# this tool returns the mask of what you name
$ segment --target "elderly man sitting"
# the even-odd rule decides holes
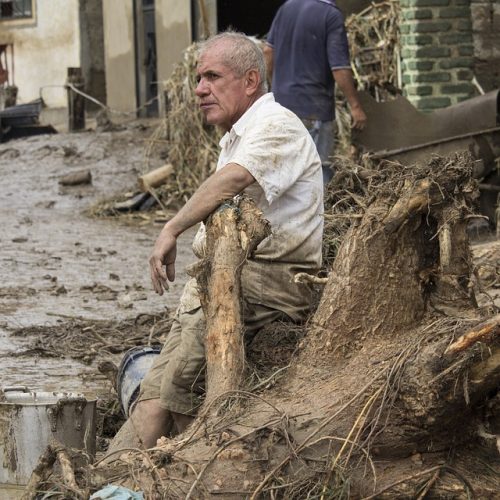
[[[244,192],[253,199],[271,225],[272,234],[259,245],[253,257],[247,261],[242,270],[242,293],[244,304],[245,334],[251,338],[263,325],[278,319],[303,320],[310,309],[312,292],[308,284],[293,282],[293,276],[299,272],[315,273],[320,268],[323,222],[323,187],[320,159],[310,135],[298,117],[277,103],[266,88],[265,64],[262,53],[255,43],[242,34],[227,32],[208,39],[200,48],[197,70],[198,84],[195,91],[207,123],[221,127],[226,133],[220,143],[221,149],[217,169],[198,189],[176,216],[166,223],[155,244],[150,260],[151,278],[155,291],[161,295],[175,277],[176,241],[179,235],[192,226],[206,219],[224,200]],[[205,382],[205,321],[193,279],[186,286],[171,330],[161,353],[142,382],[139,397],[131,416],[112,443],[113,450],[128,446],[152,447],[160,437],[183,431],[196,415]],[[202,223],[192,247],[199,258],[203,252],[204,227]]]

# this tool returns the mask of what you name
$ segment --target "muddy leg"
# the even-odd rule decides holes
[[[174,412],[171,412],[176,429],[179,434],[181,433],[194,421],[195,417]]]
[[[135,407],[132,414],[113,439],[108,450],[108,454],[115,452],[123,448],[136,448],[147,449],[155,446],[158,439],[163,436],[167,436],[171,434],[173,423],[171,412],[160,407],[158,403],[159,399],[151,399],[138,402]]]

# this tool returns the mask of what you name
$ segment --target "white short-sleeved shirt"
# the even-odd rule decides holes
[[[249,171],[257,181],[245,189],[244,193],[253,199],[271,225],[272,234],[259,245],[254,255],[255,260],[296,264],[316,269],[321,266],[323,222],[323,184],[320,159],[313,141],[299,118],[293,113],[275,102],[273,94],[268,92],[254,103],[222,138],[220,142],[221,150],[217,167],[217,171],[231,163],[236,163]],[[193,250],[201,258],[205,232],[203,223],[195,238]]]

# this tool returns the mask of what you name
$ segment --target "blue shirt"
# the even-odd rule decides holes
[[[274,19],[266,42],[273,48],[273,73],[272,88],[276,101],[291,110],[301,118],[329,121],[334,119],[335,114],[333,69],[350,68],[348,44],[342,13],[332,0],[288,0],[279,9]]]

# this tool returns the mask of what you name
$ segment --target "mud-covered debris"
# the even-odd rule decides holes
[[[15,329],[9,328],[12,336],[27,338],[27,343],[25,349],[17,352],[16,356],[30,355],[36,350],[39,356],[47,356],[70,357],[88,363],[95,359],[104,361],[109,360],[110,355],[124,352],[133,347],[154,344],[162,344],[171,327],[172,319],[167,311],[164,315],[150,315],[142,314],[133,319],[125,320],[121,322],[101,320],[90,320],[77,317],[73,318],[64,317],[59,324],[48,326],[35,326]]]
[[[59,184],[65,186],[71,186],[87,184],[92,184],[92,176],[90,170],[85,170],[69,174],[64,176],[59,179]]]

